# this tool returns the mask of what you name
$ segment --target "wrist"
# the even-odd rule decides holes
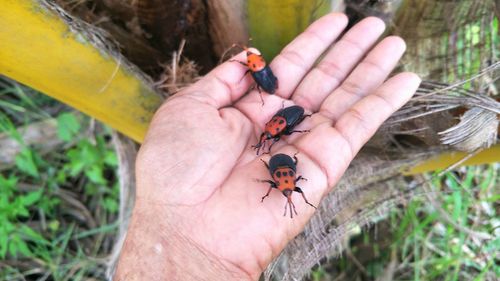
[[[174,225],[175,216],[162,206],[148,205],[138,201],[135,206],[126,239],[115,276],[115,280],[222,280],[251,280],[248,274],[234,265],[220,260],[187,237],[178,224]]]

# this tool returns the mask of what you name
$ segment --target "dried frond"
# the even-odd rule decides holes
[[[137,78],[141,80],[147,85],[152,85],[152,81],[150,77],[144,73],[135,65],[122,55],[119,50],[119,43],[106,31],[71,15],[65,10],[52,1],[45,0],[41,1],[41,5],[57,14],[61,19],[65,21],[71,31],[80,35],[81,40],[85,40],[85,42],[94,46],[108,55],[112,56],[118,63],[117,67],[126,67],[126,69],[132,72]]]
[[[185,45],[185,40],[183,40],[178,50],[178,51],[173,52],[172,57],[170,64],[164,64],[164,71],[161,76],[159,81],[155,83],[159,89],[165,90],[167,96],[177,93],[180,89],[190,85],[195,82],[199,79],[199,68],[196,63],[187,59],[182,57],[182,53]]]
[[[483,70],[471,78],[454,83],[450,85],[443,83],[428,81],[423,81],[412,100],[394,114],[391,117],[385,124],[386,126],[410,120],[439,112],[446,111],[462,106],[469,107],[477,107],[485,109],[500,115],[500,103],[486,94],[495,92],[490,88],[495,86],[491,83],[500,77],[500,62],[496,62]],[[486,92],[475,92],[464,88],[463,85],[470,82],[479,81],[483,80],[485,77],[488,82],[486,89]]]
[[[449,85],[444,83],[428,81],[422,83],[412,100],[387,120],[374,138],[379,146],[382,138],[387,145],[389,137],[401,134],[415,136],[420,141],[428,145],[435,145],[440,144],[451,145],[459,150],[470,151],[489,146],[496,141],[498,123],[497,116],[500,112],[500,102],[497,101],[498,97],[489,96],[497,92],[493,82],[500,77],[500,62],[496,62],[472,77]],[[477,109],[462,117],[462,122],[457,125],[455,120],[462,114],[477,107]],[[477,91],[464,88],[473,84],[481,85]]]
[[[444,131],[440,132],[442,143],[453,146],[454,148],[462,151],[471,152],[481,148],[487,148],[496,142],[498,131],[499,120],[494,112],[482,108],[474,107],[467,111],[460,118],[460,122],[456,125]]]

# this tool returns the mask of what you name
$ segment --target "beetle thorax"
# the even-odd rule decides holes
[[[265,68],[266,66],[266,64],[263,58],[259,55],[251,52],[247,52],[247,65],[249,69],[253,72],[256,72],[261,70]]]
[[[277,185],[278,189],[282,191],[287,189],[294,190],[295,188],[295,172],[289,167],[278,167],[273,173],[273,178]]]
[[[265,131],[265,132],[270,133],[273,137],[278,135],[284,131],[287,125],[286,120],[284,117],[280,116],[274,116],[267,124],[266,122]]]

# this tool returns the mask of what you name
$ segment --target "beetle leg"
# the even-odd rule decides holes
[[[295,183],[296,183],[301,180],[307,181],[307,179],[301,176],[300,176],[295,179]]]
[[[299,133],[310,132],[310,130],[296,130],[288,131],[290,130],[285,130],[284,133],[286,135],[291,135],[291,134],[296,132]],[[309,114],[307,115],[303,115],[300,119],[300,120],[296,122],[296,124],[300,124],[305,118],[313,116],[311,115],[313,114]]]
[[[266,197],[268,197],[273,187],[272,186],[270,187],[269,188],[267,192],[261,199],[261,204],[263,202]]]
[[[273,187],[271,186],[270,186],[267,192],[261,199],[261,204],[263,202],[266,197],[268,197]]]
[[[262,159],[260,159],[264,164],[269,171],[270,168],[267,162],[266,162]]]
[[[269,196],[270,193],[273,188],[277,188],[276,183],[270,180],[266,180],[256,179],[256,181],[264,183],[269,183],[270,185],[270,186],[266,194],[261,198],[261,202],[263,202],[264,199]]]
[[[299,152],[296,152],[293,156],[294,161],[294,165],[297,166],[298,162],[298,158],[295,156],[300,153]]]
[[[260,151],[261,147],[262,149],[264,145],[265,147],[266,140],[262,141],[264,134],[265,133],[262,133],[259,139],[259,141],[256,145],[252,145],[252,148],[257,149],[257,153],[256,154],[258,155]]]
[[[316,209],[317,209],[317,207],[311,204],[307,199],[304,193],[301,189],[302,188],[296,187],[295,187],[294,191],[298,192],[299,194],[300,192],[305,202],[309,205]]]
[[[250,71],[249,68],[244,74],[240,80],[239,83],[241,83],[241,82],[246,76]]]
[[[295,215],[299,215],[298,214],[297,212],[294,204],[293,201],[290,200],[290,202],[293,208],[293,210],[295,213]]]
[[[269,147],[267,154],[268,152],[268,155],[271,151],[272,146],[277,142],[279,141],[280,137],[275,137],[273,140],[273,141]]]
[[[248,64],[244,62],[233,59],[229,60],[229,62],[237,62],[241,64],[246,67],[248,67]]]
[[[256,87],[259,93],[260,98],[262,103],[262,107],[264,105],[264,101],[262,95],[262,93],[259,85],[256,86]]]
[[[299,215],[298,214],[296,210],[295,206],[291,198],[291,194],[290,196],[287,196],[287,201],[285,205],[285,211],[284,216],[286,215],[287,207],[288,204],[290,207],[290,218],[293,218],[293,213],[295,213],[295,215]]]
[[[262,145],[257,148],[257,153],[255,154],[259,155],[260,150],[262,149],[262,151],[264,151],[266,146],[266,142],[267,144],[266,140],[262,142]],[[263,154],[268,154],[264,152]]]
[[[298,123],[302,122],[305,118],[310,117],[313,115],[311,114],[307,114],[303,115],[299,121],[296,123]]]
[[[266,146],[268,142],[266,142],[268,141],[264,142],[262,149],[262,151],[265,151]],[[267,152],[267,154],[268,154],[268,153]]]
[[[294,133],[301,133],[310,132],[310,130],[294,130],[292,131],[285,131],[284,134],[286,135],[290,135]]]

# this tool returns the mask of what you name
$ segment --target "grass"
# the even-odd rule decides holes
[[[110,252],[117,227],[118,196],[119,192],[116,175],[117,160],[113,148],[110,144],[110,130],[75,112],[66,106],[6,78],[0,78],[0,133],[6,134],[15,139],[21,148],[11,166],[0,169],[0,280],[105,280],[106,256]],[[38,145],[24,144],[19,128],[40,121],[53,118],[57,121],[57,148],[45,153]]]
[[[316,281],[337,280],[473,280],[496,280],[500,274],[500,267],[498,263],[500,244],[500,220],[498,216],[500,193],[500,162],[491,165],[461,168],[455,171],[446,173],[442,176],[424,175],[424,179],[431,180],[431,184],[426,187],[428,194],[416,198],[403,207],[394,210],[385,219],[378,222],[368,230],[351,239],[349,247],[351,254],[330,261],[313,272],[311,279]]]

